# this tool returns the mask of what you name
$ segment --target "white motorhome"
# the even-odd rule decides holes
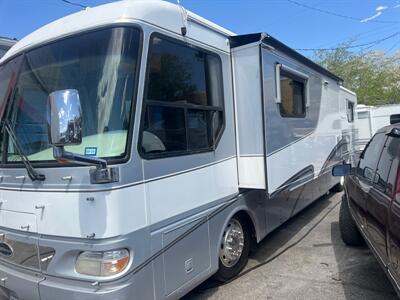
[[[346,144],[342,148],[343,152],[342,153],[344,160],[351,161],[354,156],[353,155],[358,145],[357,142],[357,130],[356,126],[357,118],[356,110],[357,104],[357,97],[355,93],[341,86],[339,93],[339,99],[341,115],[341,122],[343,142]]]
[[[356,123],[357,133],[357,137],[360,144],[365,145],[376,132],[376,131],[385,126],[390,125],[390,116],[396,114],[400,114],[400,105],[396,104],[377,106],[370,106],[359,104],[356,108],[357,118]]]
[[[331,176],[331,166],[342,160],[346,112],[340,96],[342,80],[267,34],[236,35],[175,4],[150,0],[146,1],[123,1],[88,9],[56,21],[39,29],[18,42],[0,61],[0,116],[2,121],[0,179],[0,294],[13,299],[177,299],[214,274],[221,280],[229,280],[239,273],[246,264],[251,243],[261,241],[266,235],[328,191],[340,187],[339,181]]]

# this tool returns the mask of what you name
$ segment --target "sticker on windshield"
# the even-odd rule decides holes
[[[97,147],[85,147],[84,151],[84,155],[87,156],[96,156],[97,154]]]

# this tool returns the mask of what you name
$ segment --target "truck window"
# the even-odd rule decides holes
[[[280,86],[281,94],[280,113],[282,117],[295,118],[301,118],[305,117],[306,108],[305,93],[305,80],[302,79],[288,72],[281,70],[280,75]]]
[[[357,175],[362,178],[368,181],[372,181],[374,176],[377,165],[382,149],[387,137],[384,133],[379,133],[374,136],[370,142],[366,147],[361,155],[361,158],[358,165],[357,170]]]
[[[399,138],[395,138],[389,137],[387,142],[386,145],[386,159],[390,161],[391,164],[389,173],[387,178],[385,190],[385,193],[389,195],[390,196],[392,196],[396,187],[396,181],[399,163],[400,153],[400,140]]]
[[[156,35],[151,39],[148,64],[146,88],[145,89],[141,140],[140,144],[142,153],[147,156],[179,155],[212,150],[223,128],[223,98],[222,69],[221,62],[218,56],[207,51],[176,41]]]
[[[388,186],[388,178],[392,163],[393,160],[396,155],[398,146],[398,139],[394,139],[389,137],[386,142],[383,148],[382,153],[380,157],[376,172],[376,175],[374,179],[374,186],[381,191],[386,193],[388,188],[390,190],[390,186]],[[389,193],[390,196],[390,191]]]

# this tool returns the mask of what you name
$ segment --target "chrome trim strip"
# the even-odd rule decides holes
[[[11,234],[5,233],[0,233],[3,237],[2,242],[3,243],[9,246],[12,251],[11,255],[4,255],[0,252],[0,263],[4,262],[20,267],[36,271],[46,271],[48,266],[55,254],[55,250],[50,247],[38,246],[38,241],[37,237],[33,236],[29,236],[24,240],[28,240],[31,242],[23,242],[24,236],[18,237]]]
[[[201,169],[221,163],[233,159],[237,157],[234,155],[211,163],[189,169],[153,178],[145,180],[135,182],[123,185],[101,189],[92,190],[78,189],[44,189],[20,188],[0,187],[0,191],[3,190],[11,191],[26,192],[63,192],[61,193],[76,192],[81,193],[88,192],[92,193],[99,192],[103,192],[108,191],[117,190],[134,186],[147,183],[156,181],[171,177],[176,176]]]

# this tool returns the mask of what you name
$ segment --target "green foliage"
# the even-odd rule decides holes
[[[378,51],[373,51],[361,53],[355,53],[348,50],[351,43],[340,45],[335,51],[329,51],[319,50],[314,53],[314,60],[318,63],[343,79],[345,87],[357,93],[358,103],[369,105],[379,105],[400,103],[400,52],[390,55],[385,55],[385,53]]]

